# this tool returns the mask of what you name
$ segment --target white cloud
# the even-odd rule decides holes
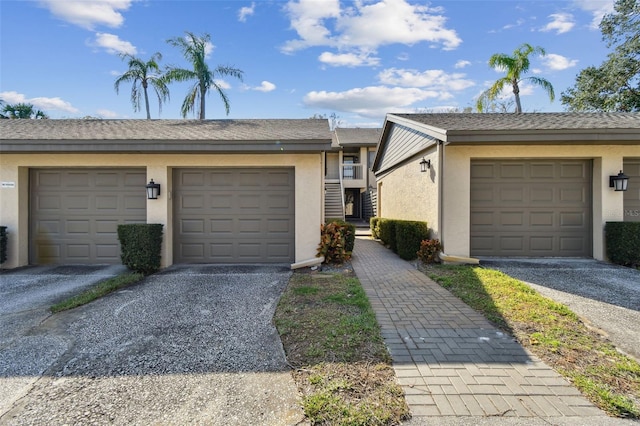
[[[601,21],[605,14],[612,13],[614,10],[614,0],[574,0],[574,4],[578,7],[592,14],[593,18],[590,27],[594,30],[599,29],[599,25]]]
[[[27,103],[32,104],[35,108],[43,110],[46,112],[52,110],[58,110],[73,113],[80,112],[77,108],[73,107],[69,102],[65,101],[58,97],[51,98],[43,97],[28,98],[23,94],[13,91],[8,91],[6,92],[0,92],[0,97],[6,104]]]
[[[341,32],[339,39],[341,45],[354,46],[363,46],[374,48],[383,45],[399,43],[411,45],[416,43],[425,41],[441,45],[446,50],[455,49],[461,42],[455,31],[445,28],[446,19],[442,14],[442,9],[433,9],[423,4],[410,4],[405,0],[384,0],[371,4],[355,2],[357,10],[342,15],[337,25],[337,29]]]
[[[377,118],[383,117],[388,112],[411,112],[410,104],[430,98],[439,98],[441,94],[436,91],[425,90],[417,88],[406,88],[396,87],[392,88],[381,86],[371,86],[363,88],[356,88],[342,92],[313,91],[306,94],[303,100],[305,106],[330,110],[356,113],[362,116]]]
[[[331,41],[331,33],[329,29],[325,27],[325,20],[338,18],[340,15],[340,4],[339,0],[323,0],[320,8],[318,1],[312,0],[303,0],[293,1],[288,2],[285,8],[291,22],[291,28],[296,31],[300,39],[287,41],[281,50],[286,53],[291,53],[297,50],[312,46],[320,46],[324,45],[335,46],[335,41]]]
[[[268,81],[262,81],[260,86],[254,87],[253,86],[252,90],[264,92],[270,92],[276,89],[276,85]]]
[[[578,62],[578,60],[568,58],[561,55],[555,54],[548,54],[542,58],[542,62],[549,68],[553,70],[564,70],[576,66]]]
[[[572,14],[566,13],[557,13],[549,15],[550,21],[547,25],[540,30],[544,32],[554,31],[558,34],[569,32],[575,25],[574,18]]]
[[[214,81],[221,89],[226,90],[230,89],[231,87],[231,85],[227,82],[225,80],[215,79]]]
[[[410,57],[408,53],[406,52],[401,52],[397,57],[398,60],[402,61],[406,61],[410,59]]]
[[[251,6],[247,7],[246,6],[241,8],[238,13],[238,20],[241,22],[246,22],[247,15],[248,16],[250,16],[254,14],[255,8],[255,2],[251,2]]]
[[[421,72],[410,69],[402,69],[390,68],[379,73],[378,78],[381,83],[394,86],[428,88],[432,90],[441,92],[441,97],[450,97],[450,91],[459,91],[464,90],[475,85],[473,81],[464,78],[465,74],[459,73],[448,74],[442,70],[428,70]]]
[[[471,62],[467,60],[460,60],[455,63],[454,68],[459,69],[463,68],[467,66],[471,65]]]
[[[336,54],[329,52],[323,52],[319,57],[320,62],[333,66],[345,66],[349,67],[366,66],[377,66],[380,62],[380,58],[368,56],[370,55],[366,52],[354,53],[348,53]]]
[[[100,117],[109,119],[112,118],[116,118],[118,117],[118,113],[115,112],[110,110],[104,109],[98,109],[96,112]]]
[[[102,25],[114,28],[120,27],[124,23],[124,18],[120,12],[128,10],[131,5],[133,0],[94,0],[90,1],[76,0],[40,0],[40,3],[54,15],[62,20],[87,29],[92,30],[98,25]]]
[[[523,19],[517,19],[515,23],[511,24],[504,25],[501,29],[506,30],[522,26],[525,22],[525,20]]]
[[[94,45],[95,46],[105,49],[108,53],[113,54],[126,54],[133,55],[137,54],[137,49],[129,42],[122,40],[117,36],[112,34],[104,33],[96,33]]]
[[[446,28],[446,19],[441,8],[432,8],[424,4],[411,4],[404,0],[357,1],[349,4],[349,7],[341,8],[339,0],[325,0],[320,8],[317,0],[290,0],[285,7],[291,23],[291,28],[297,32],[298,38],[286,42],[281,49],[286,54],[310,47],[325,46],[338,49],[340,53],[325,53],[319,58],[334,66],[377,65],[378,61],[361,61],[362,58],[368,58],[376,53],[376,49],[383,45],[398,44],[411,45],[422,42],[429,42],[431,47],[440,47],[445,50],[455,49],[462,41],[454,30]]]

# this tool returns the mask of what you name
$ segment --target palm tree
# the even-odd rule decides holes
[[[516,113],[522,113],[519,84],[523,81],[527,80],[544,89],[552,102],[555,97],[554,91],[550,82],[543,78],[535,77],[530,77],[522,78],[521,76],[529,71],[530,66],[529,55],[535,53],[543,56],[547,54],[543,48],[538,46],[534,47],[529,44],[525,43],[513,52],[513,56],[499,53],[491,56],[489,60],[489,66],[495,69],[506,71],[506,75],[498,80],[488,89],[479,96],[476,107],[479,112],[482,112],[487,101],[493,101],[498,97],[505,86],[512,85],[516,106]]]
[[[27,103],[19,103],[15,104],[6,104],[1,111],[7,115],[2,115],[3,118],[18,119],[49,119],[48,115],[39,109],[35,109],[34,105]]]
[[[150,84],[158,97],[159,107],[161,113],[162,103],[169,98],[169,90],[165,80],[161,74],[158,62],[162,59],[162,55],[158,51],[152,55],[150,59],[146,62],[129,54],[124,54],[120,55],[123,60],[128,60],[128,70],[116,79],[113,86],[118,94],[120,84],[124,82],[132,82],[131,97],[131,101],[135,111],[139,111],[141,97],[144,96],[147,119],[151,119],[148,95],[148,88]]]
[[[186,95],[181,108],[183,119],[190,112],[197,110],[200,120],[205,119],[205,99],[209,89],[214,88],[220,96],[224,104],[227,116],[229,114],[230,106],[229,100],[223,89],[214,79],[218,76],[230,76],[235,77],[242,81],[243,71],[237,68],[226,66],[218,66],[212,71],[206,62],[207,47],[210,43],[210,35],[205,33],[201,38],[190,32],[186,32],[186,37],[177,37],[167,40],[169,44],[180,49],[183,55],[192,65],[194,69],[188,69],[169,67],[165,75],[167,81],[176,81],[180,82],[196,80],[193,86]],[[195,108],[197,100],[199,106]]]

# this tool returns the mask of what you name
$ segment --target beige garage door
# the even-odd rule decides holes
[[[211,169],[174,169],[174,263],[286,263],[294,261],[295,214],[294,209],[294,170],[289,168],[260,169],[256,168],[215,168]]]
[[[591,162],[584,160],[537,160],[517,161],[495,160],[471,160],[471,256],[560,257],[592,257],[591,214]]]
[[[117,225],[127,223],[146,223],[146,171],[142,169],[31,169],[30,177],[30,264],[121,264],[120,248],[117,236]]]
[[[624,221],[635,222],[640,222],[640,159],[630,160],[624,160],[624,169],[623,171],[625,175],[629,176],[628,189],[624,194]]]

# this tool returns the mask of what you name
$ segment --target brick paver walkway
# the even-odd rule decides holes
[[[414,265],[403,260],[377,242],[365,237],[357,237],[352,265],[375,311],[383,336],[391,354],[396,375],[404,391],[414,419],[435,420],[433,416],[529,417],[548,420],[554,423],[558,420],[581,420],[586,424],[609,424],[613,420],[587,400],[570,383],[508,336],[503,334],[482,316],[416,269]]]

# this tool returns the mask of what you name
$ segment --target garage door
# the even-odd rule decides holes
[[[626,192],[624,192],[624,221],[635,222],[640,222],[640,159],[636,159],[634,160],[624,160],[624,169],[623,171],[625,175],[629,176],[628,188]]]
[[[30,174],[30,260],[31,264],[121,264],[120,248],[117,236],[117,225],[127,223],[146,223],[146,199],[145,192],[146,170],[139,169],[31,169]]]
[[[471,165],[471,256],[562,257],[592,257],[591,214],[591,161],[552,160],[500,161],[472,160]]]
[[[174,169],[174,263],[286,263],[294,261],[295,216],[294,211],[294,170],[287,168],[257,169],[216,168],[212,169]]]

